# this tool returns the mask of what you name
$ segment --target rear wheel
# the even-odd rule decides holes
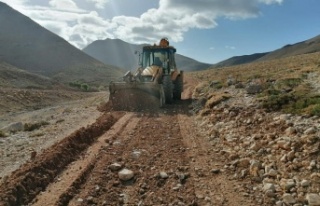
[[[165,103],[170,104],[173,102],[173,86],[172,82],[171,77],[170,75],[164,75],[163,80],[163,87],[165,98]]]
[[[174,82],[173,98],[177,100],[181,100],[181,94],[183,90],[183,80],[181,76],[178,76],[176,79],[175,84]]]

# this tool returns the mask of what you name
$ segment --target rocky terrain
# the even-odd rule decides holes
[[[320,205],[319,186],[319,161],[318,157],[319,149],[319,117],[311,117],[273,112],[269,113],[259,107],[255,99],[241,90],[229,89],[224,92],[232,97],[228,100],[215,106],[204,118],[198,117],[197,122],[203,133],[207,134],[205,138],[210,142],[215,153],[223,163],[219,169],[222,172],[229,174],[229,178],[243,182],[250,181],[250,183],[239,185],[239,189],[243,195],[251,199],[255,199],[260,205]]]
[[[2,163],[0,194],[0,205],[120,205],[296,205],[320,205],[319,168],[319,117],[314,115],[285,113],[280,111],[268,111],[263,105],[259,96],[263,92],[253,93],[249,83],[240,86],[234,82],[225,82],[230,86],[217,87],[217,80],[212,80],[207,89],[204,82],[189,74],[186,79],[184,100],[161,110],[133,112],[113,111],[112,107],[101,107],[101,102],[105,101],[106,93],[96,93],[92,96],[58,106],[17,115],[6,118],[6,126],[18,119],[23,123],[33,120],[46,120],[48,124],[32,131],[19,131],[1,138]],[[305,81],[318,88],[318,73],[311,73]],[[104,108],[103,112],[98,112],[97,107]]]

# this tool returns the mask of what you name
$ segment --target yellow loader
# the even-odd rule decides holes
[[[176,48],[169,46],[169,42],[167,38],[163,38],[158,45],[148,46],[144,46],[142,52],[139,56],[140,66],[134,74],[129,71],[123,77],[123,81],[115,82],[111,82],[109,86],[110,95],[109,100],[114,110],[136,110],[153,109],[164,107],[165,104],[172,104],[176,100],[181,100],[181,94],[183,91],[183,71],[179,71],[176,65],[175,58]]]

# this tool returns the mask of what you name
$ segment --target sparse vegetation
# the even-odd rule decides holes
[[[40,127],[44,126],[49,125],[49,122],[43,121],[35,123],[25,123],[24,126],[24,131],[33,131],[40,128]]]
[[[88,84],[87,83],[83,83],[76,81],[74,82],[69,82],[69,86],[75,88],[79,89],[83,91],[89,91],[90,88]]]
[[[6,137],[6,134],[2,131],[0,129],[0,137]]]
[[[188,74],[202,81],[195,89],[195,94],[210,98],[210,93],[233,84],[227,84],[232,79],[247,86],[249,82],[257,83],[263,88],[261,93],[257,94],[256,97],[260,100],[261,106],[269,111],[282,111],[287,113],[313,115],[320,115],[320,98],[317,94],[317,89],[314,89],[314,85],[311,85],[309,75],[312,74],[318,75],[319,60],[320,52],[316,53],[296,56],[274,60],[240,65],[236,66],[214,69]],[[318,84],[317,78],[312,84]],[[209,83],[214,82],[214,84]]]

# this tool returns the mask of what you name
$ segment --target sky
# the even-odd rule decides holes
[[[231,57],[271,51],[278,49],[286,45],[300,42],[320,35],[320,0],[50,0],[46,1],[40,0],[0,0],[33,20],[42,26],[65,39],[77,48],[81,49],[96,40],[110,39],[121,39],[126,42],[136,44],[147,43],[151,44],[158,43],[162,37],[167,37],[171,45],[177,48],[178,53],[205,63],[216,63],[227,59]]]

